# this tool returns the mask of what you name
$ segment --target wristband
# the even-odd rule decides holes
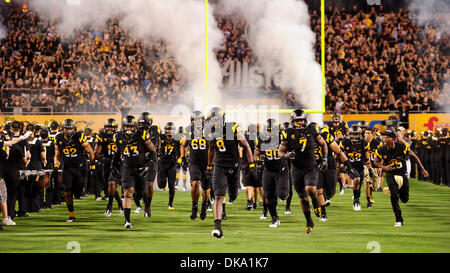
[[[212,170],[213,169],[213,165],[208,164],[207,166],[207,170]]]
[[[181,163],[182,161],[182,159],[180,158],[178,158],[177,163]]]
[[[254,168],[255,166],[255,164],[254,163],[250,163],[249,166],[249,168]]]
[[[93,170],[95,169],[95,165],[91,165],[90,169]]]

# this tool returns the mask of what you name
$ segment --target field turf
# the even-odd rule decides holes
[[[198,218],[194,221],[189,218],[191,206],[190,193],[177,191],[174,203],[175,210],[169,211],[167,207],[168,191],[155,191],[152,203],[152,217],[147,219],[141,214],[134,214],[135,206],[134,202],[131,214],[133,229],[124,230],[124,216],[119,214],[115,200],[113,214],[109,219],[103,215],[107,201],[95,201],[93,195],[81,200],[75,200],[76,223],[65,223],[68,213],[65,205],[59,205],[51,209],[45,209],[43,213],[30,213],[28,218],[14,218],[18,226],[3,226],[4,230],[0,232],[1,253],[67,253],[78,250],[82,253],[259,253],[367,253],[374,251],[384,253],[448,253],[450,249],[450,188],[446,186],[437,186],[430,183],[410,180],[410,202],[401,205],[405,222],[403,227],[394,227],[395,218],[391,206],[389,196],[381,192],[374,192],[375,205],[373,209],[367,209],[364,192],[361,193],[361,211],[355,212],[352,208],[352,190],[346,190],[344,195],[336,194],[327,210],[329,222],[322,222],[312,213],[315,224],[314,232],[309,235],[305,234],[305,220],[296,194],[292,200],[291,215],[284,215],[284,203],[279,203],[278,208],[281,224],[277,229],[269,228],[270,216],[265,220],[259,220],[262,210],[261,206],[253,211],[246,211],[245,191],[241,192],[233,205],[227,205],[226,210],[228,219],[223,222],[224,238],[220,240],[212,237],[213,221],[212,212],[208,212],[207,218],[203,221]]]

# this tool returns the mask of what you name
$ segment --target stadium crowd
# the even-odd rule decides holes
[[[31,111],[34,107],[52,107],[55,112],[107,112],[116,111],[118,106],[125,102],[137,105],[157,107],[162,103],[174,103],[186,84],[186,78],[175,60],[167,51],[164,41],[156,41],[150,46],[144,46],[141,41],[135,40],[111,18],[105,29],[79,29],[69,36],[63,37],[56,32],[56,22],[47,22],[31,10],[23,12],[22,8],[13,9],[6,20],[7,35],[0,43],[0,85],[2,92],[1,111],[7,111],[11,107],[22,107]],[[326,108],[328,112],[351,113],[373,111],[418,111],[439,110],[450,103],[448,82],[450,77],[448,70],[449,64],[448,54],[450,43],[449,34],[440,32],[432,23],[419,27],[407,9],[385,11],[382,5],[369,10],[329,6],[326,13],[326,79],[327,85]],[[233,60],[253,64],[258,61],[245,37],[246,22],[237,14],[229,15],[215,14],[216,20],[226,39],[221,47],[215,51],[220,64]],[[316,58],[320,63],[320,13],[316,10],[310,10],[311,25],[316,34]],[[284,102],[290,106],[299,106],[293,93],[286,91],[282,94]],[[17,93],[7,90],[15,88],[30,91]],[[45,108],[35,108],[34,111],[50,111]]]

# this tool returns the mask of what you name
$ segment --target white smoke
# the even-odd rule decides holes
[[[119,18],[119,24],[129,31],[133,38],[142,40],[145,46],[157,39],[166,41],[168,52],[175,57],[177,63],[186,71],[189,85],[185,94],[186,104],[192,104],[193,98],[200,97],[204,98],[205,90],[205,11],[204,2],[199,0],[131,0],[127,1],[115,0],[87,0],[71,1],[72,5],[68,5],[68,2],[59,0],[34,0],[29,2],[32,9],[36,9],[47,18],[59,20],[57,31],[61,34],[70,34],[76,29],[84,26],[103,27],[109,18]],[[212,50],[220,45],[223,35],[216,25],[212,13],[212,9],[208,8],[208,89],[208,104],[216,104],[220,102],[219,88],[221,81],[221,70]]]
[[[280,83],[282,88],[291,88],[295,92],[297,100],[301,103],[304,108],[313,109],[322,109],[322,82],[321,67],[315,60],[315,53],[314,49],[315,35],[311,29],[307,6],[303,1],[291,0],[228,0],[224,2],[224,12],[229,14],[236,12],[244,16],[250,27],[249,41],[260,63],[267,71],[279,66],[282,70]]]

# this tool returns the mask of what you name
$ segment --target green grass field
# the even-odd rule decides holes
[[[223,222],[224,238],[220,240],[210,237],[213,226],[212,212],[208,212],[207,218],[203,221],[198,219],[194,221],[189,219],[191,204],[189,192],[177,192],[174,201],[175,210],[171,211],[167,210],[168,192],[156,191],[152,203],[152,218],[146,219],[142,214],[135,214],[133,205],[131,216],[133,230],[124,230],[124,217],[118,213],[116,202],[112,217],[106,218],[103,214],[107,201],[95,201],[93,195],[81,201],[75,199],[76,223],[65,223],[68,213],[65,205],[60,205],[51,210],[47,209],[42,213],[32,213],[27,218],[14,218],[18,226],[6,226],[0,233],[1,253],[68,253],[74,250],[71,242],[76,241],[82,253],[133,253],[137,252],[152,253],[276,253],[292,252],[297,253],[368,253],[375,250],[384,253],[448,253],[450,249],[450,188],[412,180],[410,188],[410,202],[401,205],[405,222],[404,227],[394,227],[395,218],[391,206],[389,196],[378,192],[374,193],[375,204],[373,209],[365,209],[366,203],[363,191],[361,201],[362,210],[356,213],[352,208],[352,190],[347,190],[343,196],[336,195],[327,209],[329,222],[321,222],[313,215],[316,225],[312,234],[305,235],[305,219],[300,209],[298,196],[294,196],[291,207],[292,215],[284,215],[284,203],[278,203],[281,225],[275,229],[269,228],[270,216],[265,220],[259,220],[263,208],[252,211],[246,211],[245,191],[241,193],[234,205],[227,205],[227,213],[228,219]]]

